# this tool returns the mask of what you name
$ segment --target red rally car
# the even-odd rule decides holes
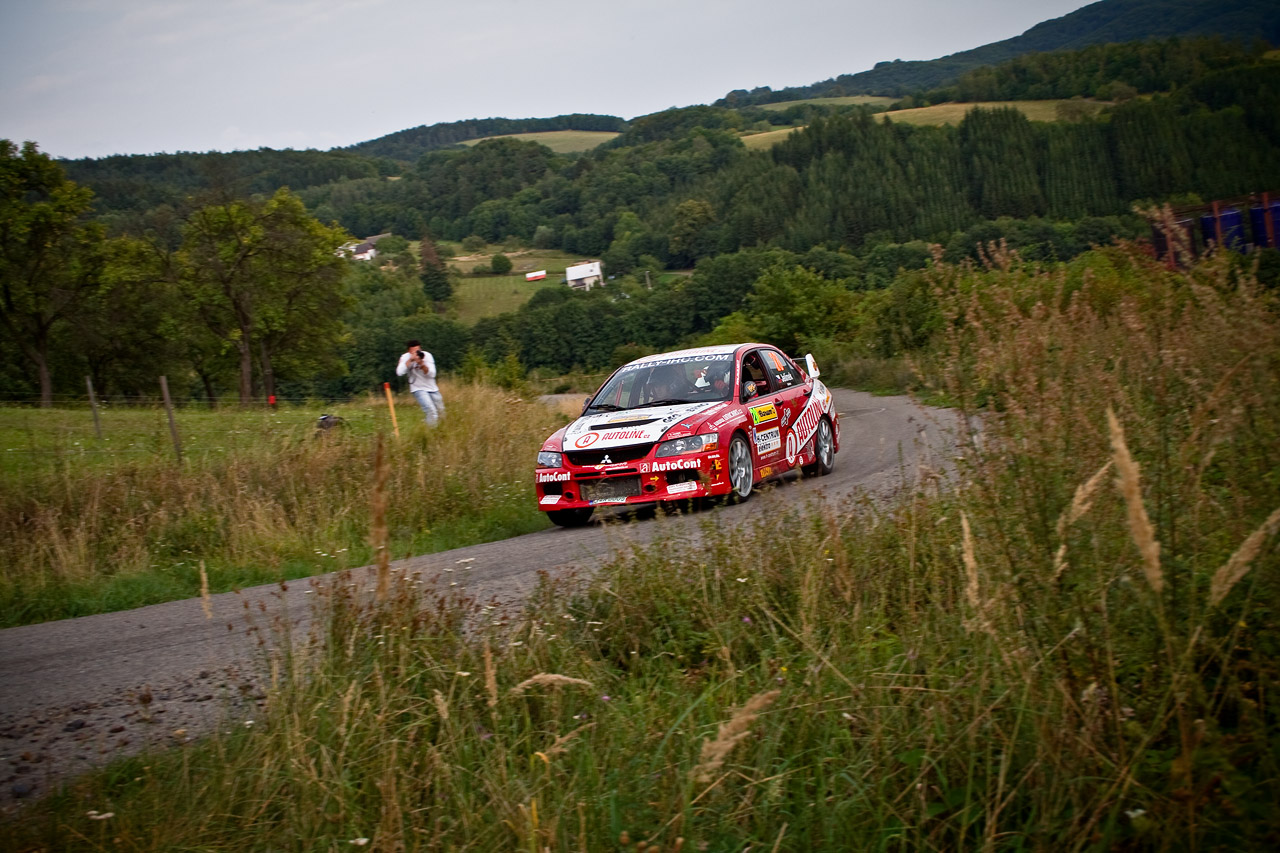
[[[830,474],[839,445],[839,423],[831,393],[820,380],[812,356],[806,356],[807,372],[774,346],[746,343],[683,350],[644,357],[619,368],[584,405],[582,416],[547,439],[537,456],[536,491],[539,505],[558,526],[586,524],[596,506],[649,503],[726,495],[746,500],[756,483],[799,467],[807,474]]]

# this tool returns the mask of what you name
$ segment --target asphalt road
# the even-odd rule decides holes
[[[245,725],[261,700],[253,662],[264,633],[252,629],[282,618],[303,627],[310,615],[310,583],[304,580],[212,596],[212,616],[207,618],[200,599],[170,602],[129,611],[0,630],[0,810],[12,811],[76,773],[114,757],[150,747],[182,744],[221,725]],[[922,408],[904,397],[874,397],[865,393],[833,389],[841,421],[841,447],[832,476],[816,479],[791,478],[737,506],[724,506],[687,516],[636,517],[615,512],[584,528],[546,530],[514,538],[395,562],[393,568],[457,584],[480,601],[518,602],[537,582],[539,572],[588,574],[615,552],[672,535],[693,535],[707,517],[722,525],[741,523],[776,502],[819,500],[839,505],[852,495],[888,496],[903,486],[948,471],[956,417],[952,411]],[[354,577],[368,578],[369,570],[356,569]]]

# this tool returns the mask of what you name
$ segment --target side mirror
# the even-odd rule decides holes
[[[581,411],[581,414],[585,414],[586,411],[591,402],[592,398],[589,396],[584,399]]]
[[[751,399],[757,396],[759,392],[756,381],[748,380],[742,383],[741,396],[742,402],[746,402]]]
[[[817,366],[812,354],[806,354],[805,357],[807,372],[810,378],[816,378],[820,375],[820,371]]]

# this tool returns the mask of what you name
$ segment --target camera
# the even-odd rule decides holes
[[[415,354],[418,359],[423,359],[425,356],[425,352],[421,350],[417,351]]]

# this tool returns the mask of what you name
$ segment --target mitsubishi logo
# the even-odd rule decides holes
[[[611,464],[611,457],[607,454],[601,458],[601,464]]]

